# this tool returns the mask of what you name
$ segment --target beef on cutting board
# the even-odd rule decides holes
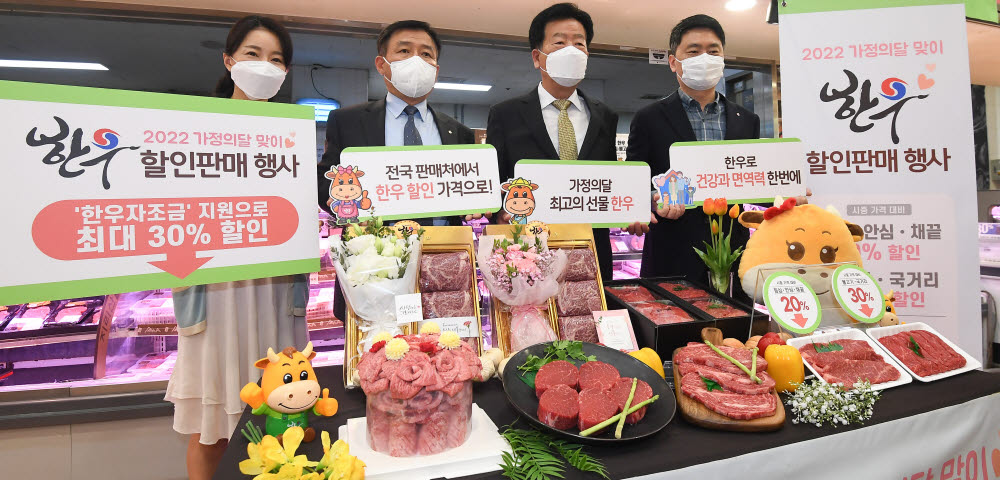
[[[717,383],[726,390],[736,393],[749,394],[764,394],[769,392],[776,384],[773,378],[768,375],[766,371],[758,369],[756,375],[763,381],[759,384],[751,380],[747,374],[742,372],[737,374],[702,365],[691,363],[683,363],[675,366],[680,372],[682,376],[691,373],[695,373]]]
[[[770,416],[775,414],[777,406],[774,394],[747,395],[733,392],[713,390],[712,393],[708,391],[701,377],[694,373],[682,376],[681,383],[681,390],[687,396],[701,403],[711,410],[724,416],[738,420],[748,420]]]
[[[604,391],[611,389],[621,376],[618,370],[613,366],[604,362],[596,361],[591,361],[581,365],[579,372],[579,384],[581,390],[588,389],[596,389]]]
[[[578,424],[579,404],[579,395],[576,390],[565,385],[558,384],[550,387],[540,396],[537,414],[539,420],[543,423],[557,429],[564,430],[574,427]]]
[[[728,360],[720,356],[706,344],[692,342],[680,350],[675,357],[674,365],[682,363],[692,363],[709,366],[720,370],[736,374],[745,374],[742,370]],[[719,349],[734,358],[749,369],[752,368],[752,354],[750,350],[738,349],[720,344]],[[767,362],[758,354],[757,363],[757,371],[767,371]]]
[[[538,371],[535,378],[536,396],[541,397],[547,389],[555,385],[565,385],[575,390],[579,384],[579,371],[577,367],[571,363],[563,360],[558,360],[543,365]]]

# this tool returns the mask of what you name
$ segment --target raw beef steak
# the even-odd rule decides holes
[[[421,293],[423,313],[424,319],[428,319],[462,317],[471,317],[475,315],[473,300],[468,290],[461,291],[452,291]]]
[[[918,375],[924,377],[942,373],[964,367],[966,363],[965,358],[949,346],[940,338],[929,331],[921,330],[911,330],[880,338],[879,342],[891,352],[912,371]],[[912,337],[922,357],[916,354],[910,339]]]
[[[658,299],[648,289],[640,285],[617,285],[615,286],[606,286],[605,291],[613,295],[623,302],[631,304],[642,302],[651,302]]]
[[[547,389],[539,398],[537,416],[540,421],[556,429],[565,430],[577,425],[579,410],[579,394],[575,389],[559,384]]]
[[[558,317],[560,332],[560,339],[580,341],[594,343],[598,343],[598,336],[593,315],[583,315],[577,316]]]
[[[618,412],[623,411],[632,385],[633,378],[625,377],[621,377],[614,385],[610,391],[610,395],[616,403]],[[653,393],[651,387],[644,381],[638,380],[633,398],[631,404],[633,406],[651,398]],[[631,414],[626,417],[626,423],[631,424],[635,424],[643,418],[648,407],[644,407]]]
[[[745,316],[748,314],[741,310],[737,309],[718,300],[712,299],[704,299],[706,300],[693,301],[692,305],[710,315],[714,318],[728,318]]]
[[[682,363],[693,363],[712,367],[727,372],[745,375],[743,371],[728,360],[722,357],[704,343],[692,343],[677,352],[674,361],[675,368]],[[722,345],[717,348],[734,358],[749,369],[752,367],[751,350],[739,349]],[[767,362],[758,354],[757,363],[757,371],[767,371]]]
[[[592,361],[582,364],[579,370],[579,385],[581,390],[588,389],[596,389],[606,391],[610,389],[620,377],[620,374],[614,366],[600,361]]]
[[[631,305],[640,313],[655,324],[661,325],[693,321],[693,318],[679,307],[662,301],[655,301],[651,302],[642,302]]]
[[[775,385],[775,381],[764,371],[758,367],[756,374],[763,382],[759,384],[753,382],[747,374],[742,372],[738,374],[722,370],[693,363],[682,363],[675,366],[683,377],[691,372],[714,381],[724,388],[725,390],[743,394],[764,394],[769,392]]]
[[[470,289],[472,280],[472,266],[468,252],[462,251],[458,252],[438,253],[423,254],[420,261],[420,287],[422,292],[457,291],[466,291]]]
[[[538,371],[535,378],[535,382],[536,396],[540,397],[549,388],[555,385],[565,385],[573,389],[577,388],[579,384],[579,371],[577,367],[568,361],[561,360],[557,360],[542,366]]]
[[[608,419],[616,414],[618,409],[617,404],[612,398],[607,391],[598,389],[583,389],[579,395],[579,413],[578,428],[582,431],[598,424]]]
[[[853,388],[854,384],[867,379],[873,385],[899,379],[899,371],[887,363],[866,341],[845,339],[839,339],[831,341],[841,346],[842,350],[826,352],[817,352],[815,343],[806,344],[799,348],[804,359],[829,383],[840,383],[848,390]],[[825,346],[830,343],[820,343]]]
[[[695,288],[688,285],[684,282],[662,282],[657,285],[679,298],[686,300],[709,297],[711,296],[709,293],[701,289]]]
[[[740,420],[747,420],[770,416],[776,412],[776,403],[775,396],[769,393],[756,395],[749,395],[717,390],[708,391],[701,377],[694,373],[682,376],[681,383],[681,391],[687,396],[703,404],[709,409],[729,418]]]
[[[564,277],[566,281],[576,281],[595,280],[597,275],[597,263],[593,253],[589,248],[566,249],[567,264],[564,273]]]
[[[561,287],[556,299],[558,316],[571,316],[588,315],[595,311],[602,311],[600,292],[596,279],[587,281],[573,282],[565,282]]]

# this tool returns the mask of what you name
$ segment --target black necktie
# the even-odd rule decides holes
[[[408,116],[407,121],[404,127],[404,146],[423,145],[421,137],[415,125],[414,116],[418,114],[418,110],[415,106],[409,105],[404,108],[404,113]]]

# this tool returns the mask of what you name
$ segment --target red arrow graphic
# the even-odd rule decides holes
[[[152,265],[178,278],[182,279],[188,276],[197,269],[212,259],[214,257],[197,257],[194,250],[185,249],[168,252],[166,260],[161,261],[147,262]]]
[[[807,323],[808,323],[809,319],[801,314],[802,313],[796,313],[792,320],[794,323],[804,328]]]
[[[872,317],[872,313],[875,312],[873,308],[867,304],[863,304],[859,309],[866,317]]]

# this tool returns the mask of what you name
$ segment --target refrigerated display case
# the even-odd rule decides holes
[[[980,273],[984,344],[983,353],[983,363],[985,368],[995,367],[1000,359],[1000,333],[997,328],[996,300],[1000,298],[1000,223],[983,222],[979,224]],[[1000,217],[1000,207],[993,205],[989,210],[991,217],[994,211]]]

